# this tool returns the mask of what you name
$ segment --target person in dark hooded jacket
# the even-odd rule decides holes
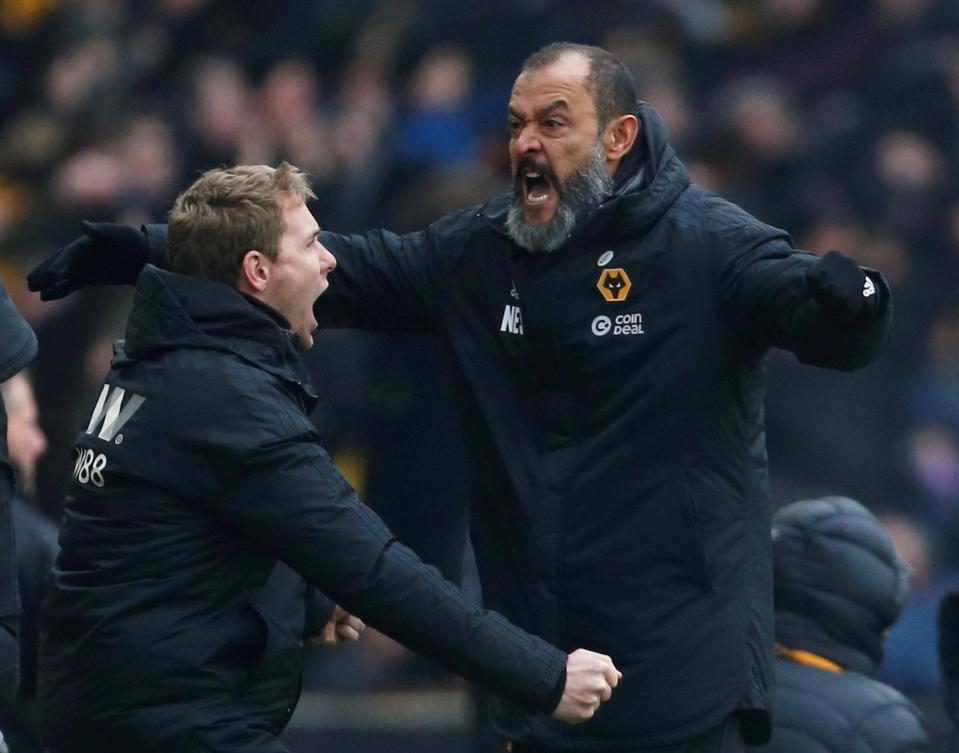
[[[0,703],[8,704],[17,692],[19,668],[17,636],[20,607],[16,560],[15,538],[12,517],[12,501],[16,490],[17,478],[15,468],[9,456],[7,432],[7,414],[2,394],[0,397]],[[32,361],[37,352],[37,342],[35,334],[16,308],[0,281],[0,382],[4,382],[20,372]]]
[[[9,459],[17,471],[18,482],[12,505],[12,517],[15,528],[18,587],[21,611],[19,623],[19,651],[20,681],[17,696],[13,703],[0,714],[0,723],[9,744],[18,753],[41,753],[35,710],[36,666],[39,610],[58,549],[58,526],[30,502],[35,489],[37,462],[47,449],[46,438],[39,419],[39,413],[29,374],[24,370],[0,384],[0,397],[4,402],[8,420],[7,435]]]
[[[5,711],[13,704],[19,684],[19,657],[18,634],[20,605],[17,575],[16,546],[12,514],[13,499],[16,487],[16,473],[8,455],[7,434],[7,416],[2,395],[0,395],[0,705]],[[34,333],[15,307],[0,281],[0,382],[6,381],[25,368],[36,355],[37,343]],[[6,751],[6,746],[0,733],[0,751]]]
[[[880,274],[833,250],[822,257],[796,250],[786,234],[691,182],[652,106],[637,101],[631,74],[619,60],[600,48],[558,42],[531,55],[515,81],[507,110],[514,192],[443,217],[422,231],[400,236],[384,230],[355,235],[321,234],[340,264],[334,285],[314,306],[320,326],[434,332],[452,352],[471,467],[471,532],[485,603],[559,646],[581,645],[588,637],[614,658],[627,679],[591,721],[573,728],[504,700],[494,703],[492,723],[512,750],[628,751],[678,747],[685,751],[727,751],[766,739],[774,657],[768,486],[764,430],[765,355],[773,346],[791,350],[801,362],[848,371],[875,359],[887,339],[891,312],[889,290]],[[163,227],[87,226],[87,233],[30,273],[31,286],[54,298],[91,282],[107,282],[103,267],[134,270],[163,253]]]
[[[884,634],[899,616],[907,591],[908,567],[896,553],[888,533],[874,515],[856,501],[840,496],[791,503],[776,514],[772,529],[775,592],[776,690],[772,737],[767,745],[754,749],[766,753],[916,753],[930,750],[920,711],[897,690],[872,678],[881,660]]]
[[[302,173],[285,163],[279,167],[246,166],[206,172],[177,201],[171,214],[172,273],[149,266],[140,274],[127,327],[89,421],[76,442],[76,460],[61,527],[60,551],[42,610],[38,693],[43,743],[54,753],[110,750],[118,753],[285,752],[278,735],[291,716],[299,693],[305,583],[286,574],[295,571],[348,610],[415,651],[523,706],[572,723],[588,719],[619,680],[610,658],[583,649],[568,655],[475,605],[395,539],[380,519],[359,501],[320,445],[309,414],[317,399],[299,352],[312,345],[313,303],[326,289],[336,261],[318,241],[318,226],[303,201],[313,196]]]

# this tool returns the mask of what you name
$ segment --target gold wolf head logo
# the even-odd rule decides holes
[[[613,302],[618,302],[626,300],[632,284],[629,277],[624,269],[620,268],[603,269],[597,284],[598,289],[606,301]]]

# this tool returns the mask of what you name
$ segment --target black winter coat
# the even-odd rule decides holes
[[[772,737],[768,745],[754,750],[766,753],[922,753],[930,748],[920,711],[898,691],[871,678],[881,660],[883,633],[896,621],[905,599],[908,569],[896,554],[889,536],[879,521],[857,502],[840,496],[791,504],[777,514],[773,526],[776,637],[781,652],[776,665],[777,677]]]
[[[847,670],[837,673],[815,666],[806,665],[780,656],[776,664],[777,685],[772,738],[767,745],[749,750],[766,753],[924,753],[929,750],[929,743],[919,710],[898,691],[860,672]]]
[[[128,751],[285,750],[276,737],[289,718],[299,690],[301,641],[305,623],[306,587],[280,560],[356,615],[420,653],[531,710],[554,706],[564,677],[565,654],[494,615],[469,605],[459,592],[397,542],[376,515],[360,503],[319,444],[308,414],[315,400],[290,331],[276,313],[230,287],[147,268],[141,273],[127,329],[87,428],[79,434],[74,477],[66,504],[53,583],[42,612],[39,699],[44,740],[54,751],[95,750]]]
[[[566,650],[581,645],[610,654],[625,677],[613,697],[589,722],[571,728],[504,702],[494,712],[496,726],[506,738],[574,749],[638,747],[684,740],[717,725],[733,710],[751,711],[746,733],[762,739],[773,678],[773,624],[764,417],[764,356],[773,345],[791,350],[802,362],[846,370],[863,366],[878,354],[889,332],[888,290],[878,274],[869,272],[882,296],[881,315],[866,326],[844,327],[828,319],[807,288],[806,273],[817,257],[794,250],[788,236],[702,188],[692,187],[655,111],[641,104],[642,140],[635,175],[616,177],[623,186],[554,253],[528,253],[514,245],[504,231],[509,196],[446,216],[423,231],[402,236],[383,231],[347,236],[324,233],[320,238],[339,260],[328,291],[314,307],[321,326],[437,332],[446,340],[455,360],[473,471],[471,529],[486,604]]]
[[[12,512],[16,535],[17,575],[21,608],[19,623],[19,653],[20,681],[16,699],[0,716],[0,726],[11,750],[27,753],[41,750],[36,709],[36,685],[40,606],[45,595],[52,570],[58,551],[58,526],[19,496],[13,499]]]

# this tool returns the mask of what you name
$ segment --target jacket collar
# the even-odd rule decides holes
[[[827,671],[835,673],[839,673],[843,672],[843,668],[838,664],[822,656],[805,650],[788,648],[776,642],[775,647],[777,655],[806,666],[812,666]]]
[[[142,359],[170,349],[212,350],[232,354],[260,369],[281,378],[303,394],[311,408],[317,399],[300,353],[299,340],[284,317],[270,306],[225,284],[173,273],[147,265],[138,277],[133,306],[126,328],[125,341],[119,349],[115,361]]]
[[[614,177],[614,192],[592,214],[579,222],[571,238],[602,235],[612,240],[624,235],[633,238],[646,232],[690,184],[685,167],[668,141],[668,132],[661,118],[647,102],[638,102],[637,115],[641,124],[641,134],[634,147],[622,160]],[[503,194],[492,199],[480,209],[480,213],[492,228],[504,235],[506,219],[512,198],[511,194]]]
[[[775,634],[777,642],[792,649],[823,657],[845,669],[853,670],[871,676],[875,674],[882,657],[882,641],[881,636],[872,635],[867,629],[854,629],[854,635],[848,635],[846,640],[839,640],[816,621],[801,614],[782,610],[781,599],[777,593],[775,621]]]

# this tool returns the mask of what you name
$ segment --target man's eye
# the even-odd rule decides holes
[[[544,127],[551,129],[558,128],[563,124],[559,121],[554,119],[547,119],[544,123]]]
[[[520,125],[519,121],[513,120],[509,120],[508,123],[508,127],[511,132],[514,132],[520,129]]]

